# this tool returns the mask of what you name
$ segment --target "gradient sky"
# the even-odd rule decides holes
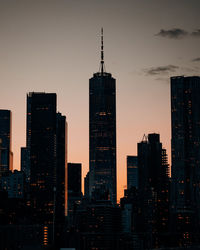
[[[13,138],[14,168],[20,169],[20,147],[25,146],[26,126],[26,94],[31,91],[57,92],[58,110],[67,117],[68,125],[68,162],[81,162],[83,166],[83,177],[88,172],[89,154],[89,79],[93,73],[98,71],[100,59],[100,29],[104,26],[105,56],[106,71],[111,73],[116,80],[117,88],[117,149],[118,199],[123,193],[123,189],[126,185],[126,155],[137,155],[137,142],[141,141],[144,134],[155,132],[161,134],[161,141],[170,156],[170,90],[169,77],[177,75],[200,75],[200,54],[199,50],[200,38],[200,0],[65,0],[0,0],[0,109],[11,109],[13,116]]]

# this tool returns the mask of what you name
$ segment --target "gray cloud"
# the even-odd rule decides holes
[[[192,58],[192,62],[200,62],[200,57],[198,57],[193,59]]]
[[[156,36],[157,36],[173,39],[180,39],[184,38],[189,35],[190,36],[196,38],[200,38],[200,29],[197,29],[192,32],[189,33],[188,31],[178,28],[172,28],[174,29],[164,30],[166,29],[161,29],[159,33],[156,34]]]
[[[177,69],[179,69],[179,67],[174,65],[166,65],[168,66],[163,66],[155,67],[148,69],[145,70],[146,74],[149,75],[155,75],[168,74],[174,72],[176,72]]]
[[[198,29],[194,31],[191,33],[191,36],[196,37],[200,37],[200,29]]]
[[[159,33],[155,35],[157,36],[166,37],[172,39],[179,39],[183,38],[188,35],[188,32],[182,29],[178,28],[172,28],[174,29],[164,30],[166,29],[161,29]]]

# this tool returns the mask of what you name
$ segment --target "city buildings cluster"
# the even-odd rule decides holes
[[[116,189],[117,185],[116,178],[116,99],[115,80],[110,73],[105,72],[104,62],[103,39],[102,33],[100,70],[89,81],[89,170],[84,180],[84,195],[82,191],[82,163],[67,163],[67,118],[57,111],[57,97],[55,93],[44,93],[32,92],[27,95],[26,130],[26,146],[21,148],[21,171],[13,170],[13,164],[11,122],[11,110],[0,110],[0,249],[54,249],[67,248],[79,250],[117,250],[168,249],[198,249],[200,245],[200,100],[200,77],[171,77],[171,107],[172,155],[171,176],[166,152],[160,140],[160,135],[155,133],[144,135],[142,141],[138,143],[137,155],[127,156],[127,188],[124,192],[124,197],[117,203]]]

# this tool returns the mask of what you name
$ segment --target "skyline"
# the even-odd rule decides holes
[[[137,155],[137,143],[141,141],[143,134],[156,132],[161,134],[161,140],[170,157],[171,152],[170,143],[171,138],[170,129],[170,97],[169,77],[176,75],[198,75],[200,61],[198,51],[200,19],[198,12],[199,1],[181,1],[161,3],[157,0],[150,3],[143,1],[126,1],[126,4],[112,0],[108,3],[95,1],[76,2],[50,1],[45,5],[45,1],[35,2],[15,1],[11,4],[1,0],[0,7],[0,29],[2,34],[1,38],[0,53],[3,59],[0,63],[0,84],[4,91],[0,92],[1,104],[0,109],[11,109],[13,118],[12,129],[13,133],[12,150],[14,154],[14,169],[20,169],[20,147],[25,146],[26,94],[32,91],[41,91],[57,93],[58,103],[58,110],[66,116],[68,124],[68,162],[81,162],[83,167],[83,178],[86,174],[89,167],[89,80],[94,72],[98,71],[100,59],[100,27],[104,27],[105,64],[107,72],[111,72],[116,81],[117,93],[117,153],[118,199],[123,193],[122,189],[126,182],[126,155]],[[79,88],[81,93],[76,93]]]
[[[164,150],[159,134],[153,133],[144,136],[142,142],[137,144],[138,150],[135,177],[138,182],[138,186],[132,185],[124,191],[124,197],[120,199],[120,204],[117,204],[110,194],[114,176],[108,176],[112,165],[105,162],[112,162],[109,151],[109,144],[104,143],[115,141],[115,136],[112,138],[110,131],[115,135],[115,111],[115,102],[110,101],[115,98],[115,80],[110,78],[110,73],[96,73],[90,81],[90,112],[91,106],[95,109],[90,114],[90,136],[92,129],[95,133],[89,138],[91,147],[91,139],[97,142],[96,155],[92,160],[94,169],[95,183],[91,183],[91,168],[85,179],[85,186],[87,193],[83,196],[81,192],[81,164],[66,164],[66,117],[56,111],[56,94],[42,93],[30,93],[27,99],[27,148],[23,156],[25,171],[3,171],[0,182],[1,206],[1,249],[19,248],[28,249],[28,246],[36,248],[60,249],[60,247],[73,247],[77,249],[125,250],[130,249],[142,250],[147,249],[186,249],[199,249],[200,221],[199,171],[200,153],[199,149],[200,141],[200,77],[172,77],[170,87],[171,91],[172,141],[172,175],[169,179],[169,166],[167,162],[166,148]],[[4,130],[4,118],[1,122],[1,135]],[[66,216],[64,215],[64,203],[68,208]],[[9,130],[11,124],[7,123],[5,127]],[[91,129],[91,121],[96,125]],[[30,178],[24,173],[29,173],[30,165]],[[4,161],[1,156],[1,166]],[[129,172],[127,178],[133,174]],[[99,157],[103,153],[105,157]],[[12,232],[13,238],[9,237]],[[115,145],[111,147],[115,150]],[[0,153],[4,152],[3,148]]]

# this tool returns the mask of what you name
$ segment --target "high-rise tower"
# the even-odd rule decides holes
[[[169,205],[168,201],[169,183],[169,167],[167,161],[167,157],[166,150],[162,147],[162,143],[160,141],[160,135],[155,133],[147,135],[149,137],[144,136],[143,141],[138,144],[138,169],[139,181],[138,185],[140,206],[139,221],[139,229],[144,235],[144,239],[145,249],[148,249],[163,245],[166,239],[165,236],[167,234],[168,226],[168,215]]]
[[[101,57],[100,68],[99,72],[95,73],[89,81],[89,166],[90,172],[89,189],[90,197],[98,199],[106,199],[111,200],[114,204],[116,201],[116,97],[115,80],[110,73],[105,72],[104,57],[103,30],[102,28],[101,33]]]
[[[79,163],[68,163],[67,168],[67,200],[68,218],[72,219],[71,218],[75,204],[76,204],[81,201],[82,194],[81,189],[82,185],[81,179],[82,181],[82,175],[81,173],[82,169],[82,165]]]
[[[33,216],[37,219],[39,223],[44,222],[44,224],[48,223],[52,223],[53,219],[52,214],[54,210],[54,189],[56,186],[56,94],[38,93],[30,93],[27,97],[27,140],[28,144],[27,145],[29,152],[30,156],[30,160],[29,164],[30,168],[30,196],[33,209],[34,207],[34,212]]]
[[[11,130],[11,111],[9,110],[0,110],[0,176],[5,173],[8,173],[9,170],[12,170],[12,163],[13,159],[11,149],[11,141],[12,137]]]
[[[66,117],[61,115],[60,113],[56,113],[57,106],[56,101],[57,98],[55,93],[35,93],[33,92],[28,94],[27,99],[27,138],[28,164],[26,164],[27,170],[25,173],[30,173],[30,200],[33,211],[33,217],[36,222],[46,224],[52,224],[55,222],[64,223],[65,201],[66,184],[65,180],[67,165],[67,155],[66,138],[67,128]]]
[[[171,107],[172,141],[172,208],[173,220],[171,220],[177,224],[174,227],[178,233],[182,233],[182,240],[188,243],[200,229],[200,97],[200,77],[188,77],[180,76],[171,78]]]
[[[127,189],[130,189],[132,187],[138,188],[138,160],[137,156],[127,156]]]

